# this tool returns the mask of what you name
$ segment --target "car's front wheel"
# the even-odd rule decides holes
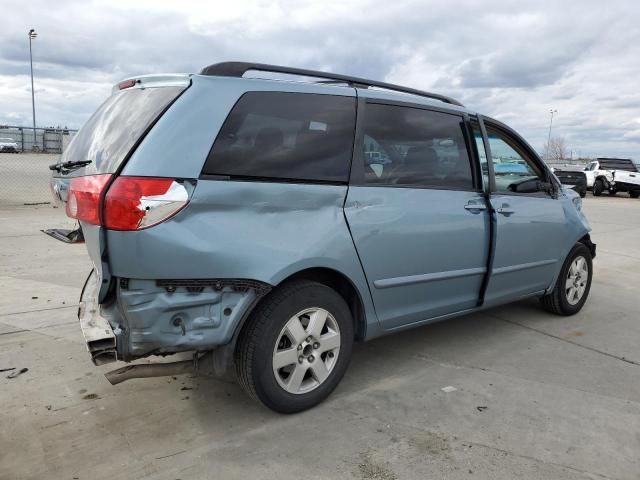
[[[353,341],[353,322],[350,310],[342,296],[326,285],[306,280],[286,282],[275,290],[259,304],[249,318],[236,346],[236,369],[239,383],[251,396],[277,412],[294,413],[308,409],[323,401],[336,387],[345,373],[350,359]]]
[[[633,190],[629,192],[629,196],[632,198],[636,199],[640,197],[640,190]]]
[[[547,311],[560,315],[572,315],[580,311],[586,301],[589,293],[593,275],[592,258],[591,252],[583,243],[577,243],[572,249],[566,259],[562,267],[560,274],[552,291],[540,299],[543,306]]]

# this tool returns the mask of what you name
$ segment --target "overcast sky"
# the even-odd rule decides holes
[[[473,109],[506,122],[520,132],[536,149],[542,150],[548,132],[550,107],[559,110],[554,119],[553,136],[563,136],[575,155],[626,155],[640,160],[640,1],[525,1],[395,0],[391,1],[345,0],[340,2],[289,0],[276,1],[116,0],[75,1],[63,0],[3,0],[0,36],[0,124],[31,125],[31,111],[27,30],[34,27],[39,34],[33,45],[36,89],[36,114],[38,126],[63,125],[79,128],[109,93],[114,82],[134,74],[169,72],[196,72],[208,64],[228,60],[255,61],[326,70],[384,80],[454,96]]]

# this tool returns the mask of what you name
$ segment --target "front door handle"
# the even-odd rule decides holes
[[[511,215],[511,214],[515,213],[515,211],[511,209],[509,205],[508,204],[504,204],[496,210],[497,212],[498,213],[507,216]]]

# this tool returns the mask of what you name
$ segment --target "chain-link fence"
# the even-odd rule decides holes
[[[49,183],[51,172],[48,167],[51,164],[56,163],[60,155],[56,154],[28,153],[0,153],[0,207],[51,202],[53,198],[50,190]]]
[[[66,147],[77,131],[64,128],[37,128],[34,136],[34,130],[28,127],[10,126],[0,126],[0,207],[51,202],[52,198],[49,186],[51,172],[48,167],[57,161],[61,153]]]
[[[34,128],[16,126],[0,125],[0,151],[6,152],[14,149],[11,143],[15,145],[15,150],[22,153],[26,152],[61,153],[77,131],[72,129],[58,127],[42,128]]]

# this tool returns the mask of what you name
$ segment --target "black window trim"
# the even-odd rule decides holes
[[[332,185],[341,186],[348,186],[350,181],[353,162],[353,151],[355,151],[356,139],[355,141],[358,125],[359,99],[356,88],[347,90],[356,94],[354,95],[347,95],[347,94],[307,92],[283,90],[246,90],[241,93],[229,110],[216,135],[205,158],[198,178],[199,180],[220,181],[235,181],[252,182],[273,183],[296,184]],[[353,98],[356,104],[354,134],[352,144],[352,152],[346,180],[342,181],[307,179],[263,176],[243,175],[232,175],[212,173],[207,173],[204,171],[208,162],[212,155],[215,144],[222,132],[225,123],[238,104],[245,95],[252,93],[277,93],[311,95],[325,95],[334,97]]]
[[[349,180],[349,186],[385,188],[409,188],[427,190],[459,191],[477,193],[483,193],[481,172],[479,162],[476,157],[471,142],[473,138],[469,129],[469,117],[468,113],[442,107],[402,101],[359,96],[357,105],[356,122],[356,133],[354,141],[354,154],[352,160],[351,174]],[[461,118],[464,125],[463,134],[470,164],[472,180],[472,187],[468,188],[437,185],[419,185],[385,184],[365,183],[364,178],[364,159],[362,149],[357,147],[364,142],[364,118],[366,114],[366,109],[369,104],[403,107],[411,108],[453,115]]]
[[[484,116],[478,115],[478,119],[480,124],[489,165],[490,185],[491,195],[495,194],[511,196],[522,196],[538,198],[557,198],[556,192],[558,187],[546,164],[542,161],[537,153],[517,132],[505,124],[497,120]],[[544,181],[552,184],[554,190],[551,194],[544,192],[524,193],[505,191],[498,191],[495,182],[495,173],[493,167],[493,158],[488,138],[489,130],[493,130],[498,132],[508,138],[515,146],[517,150],[521,150],[526,156],[530,160],[542,171]]]

